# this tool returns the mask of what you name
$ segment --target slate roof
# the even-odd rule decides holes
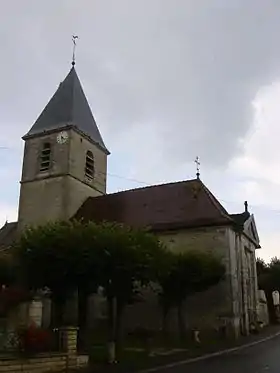
[[[63,82],[59,86],[57,90],[30,130],[24,137],[24,139],[30,136],[36,135],[46,131],[63,128],[67,126],[73,126],[87,135],[103,150],[108,154],[110,154],[104,143],[93,116],[74,66],[73,66]]]
[[[191,180],[173,183],[152,186],[95,197],[89,197],[80,208],[74,218],[99,222],[104,220],[120,222],[135,227],[148,227],[154,231],[206,226],[211,225],[223,225],[234,224],[234,221],[223,207],[214,196],[199,179]]]
[[[12,222],[10,223],[6,223],[0,230],[0,253],[2,248],[8,248],[14,241],[16,237],[17,231],[17,227],[18,223],[16,222]]]
[[[251,216],[249,212],[247,211],[245,211],[245,212],[237,214],[232,214],[230,215],[232,219],[236,222],[236,224],[240,226],[244,226],[244,224],[249,218]]]

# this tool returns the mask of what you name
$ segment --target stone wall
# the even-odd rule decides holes
[[[21,184],[19,206],[19,231],[26,225],[44,223],[49,220],[63,219],[67,219],[73,216],[77,210],[88,197],[95,196],[106,193],[107,155],[94,144],[82,135],[71,129],[72,130],[68,130],[69,138],[68,142],[64,144],[58,144],[56,139],[58,132],[56,132],[32,138],[26,140],[24,154]],[[40,173],[40,156],[42,147],[44,142],[49,142],[51,145],[51,169]],[[94,158],[95,177],[92,181],[85,177],[85,169],[86,155],[87,151],[92,151]]]
[[[197,229],[164,233],[160,235],[161,241],[166,244],[169,249],[175,252],[190,250],[199,250],[213,254],[220,258],[226,269],[225,279],[215,286],[204,292],[195,294],[188,299],[185,305],[186,326],[190,328],[196,327],[208,329],[227,324],[227,329],[237,338],[241,332],[248,335],[250,322],[254,321],[254,314],[257,314],[257,284],[255,250],[256,246],[243,234],[239,234],[229,227],[210,227]],[[126,329],[132,329],[138,326],[159,329],[161,325],[161,310],[157,302],[157,298],[152,291],[146,290],[143,294],[146,301],[126,307],[124,318],[124,325]],[[96,325],[101,301],[96,299],[89,313],[90,317],[89,326]],[[174,331],[177,327],[177,320],[175,310],[171,310],[169,319],[170,329]],[[250,271],[247,269],[250,263]]]
[[[226,275],[224,281],[204,292],[196,294],[188,299],[185,306],[186,325],[190,328],[197,327],[205,328],[218,326],[222,318],[227,317],[232,317],[232,283],[231,279],[232,275],[232,270],[230,262],[229,228],[221,227],[211,227],[192,230],[187,230],[178,232],[166,232],[160,235],[160,239],[174,252],[180,252],[188,250],[198,250],[211,253],[217,256],[224,264],[226,268]],[[149,328],[154,328],[159,329],[161,326],[161,311],[158,305],[157,299],[153,292],[146,290],[144,294],[146,301],[133,305],[127,307],[124,317],[124,325],[126,329],[132,329],[140,325]],[[174,331],[177,327],[176,313],[174,309],[170,314],[169,319],[170,328]]]
[[[269,319],[267,303],[266,296],[264,290],[259,290],[258,293],[259,302],[258,303],[258,309],[257,307],[258,313],[258,320],[264,324],[264,325],[268,325],[269,323]]]
[[[0,356],[0,373],[12,373],[16,372],[29,373],[60,372],[66,372],[85,367],[88,365],[88,356],[84,355],[77,355],[77,328],[71,327],[67,327],[60,329],[60,353],[42,354],[38,354],[27,358],[16,356],[15,357],[8,355]]]
[[[66,354],[53,354],[48,356],[46,355],[24,359],[20,359],[4,357],[0,357],[0,373],[15,373],[19,372],[24,373],[34,373],[57,372],[66,372],[68,364],[68,358]],[[88,362],[88,357],[82,355],[77,357],[77,362],[76,366],[78,369],[87,366]]]
[[[25,373],[36,373],[53,372],[66,371],[67,363],[67,355],[58,354],[50,356],[44,356],[25,359],[7,358],[2,358],[1,356],[0,363],[0,373],[14,373],[18,372]]]
[[[239,309],[238,311],[240,316],[242,333],[246,335],[249,333],[249,327],[251,323],[255,323],[257,320],[258,294],[257,274],[256,267],[256,254],[255,256],[256,245],[243,234],[237,234],[235,237],[235,250],[237,254],[237,269],[236,273],[238,278],[237,285],[237,294],[236,298],[238,301]]]

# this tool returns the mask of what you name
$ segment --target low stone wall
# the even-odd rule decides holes
[[[47,355],[43,355],[22,359],[18,358],[14,358],[10,356],[4,357],[0,357],[0,373],[15,373],[19,372],[24,373],[35,373],[56,372],[60,372],[64,371],[67,372],[69,359],[68,354],[57,353],[55,354]],[[88,362],[88,356],[77,356],[77,368],[81,368],[87,366]]]
[[[21,372],[25,373],[30,372],[34,373],[55,372],[66,370],[67,366],[67,354],[56,354],[51,356],[43,356],[31,358],[22,359],[12,358],[13,357],[7,358],[9,357],[0,360],[0,372],[2,373]]]
[[[77,328],[73,327],[64,327],[59,330],[60,336],[60,352],[44,354],[38,354],[33,356],[25,357],[17,355],[5,354],[7,355],[0,355],[0,373],[15,373],[19,372],[24,373],[34,373],[57,372],[66,372],[85,367],[88,365],[88,356],[84,355],[78,355],[77,350]]]

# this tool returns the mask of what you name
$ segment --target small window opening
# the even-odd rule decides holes
[[[94,177],[94,160],[93,153],[91,151],[87,151],[86,157],[85,172],[85,176],[91,179],[95,178]]]
[[[46,171],[50,169],[51,161],[51,144],[49,143],[44,143],[41,151],[40,162],[40,170],[41,172]]]

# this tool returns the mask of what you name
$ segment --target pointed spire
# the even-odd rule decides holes
[[[74,66],[73,66],[63,82],[59,86],[57,90],[43,111],[27,134],[23,137],[24,141],[27,137],[39,135],[49,131],[59,130],[70,126],[77,129],[87,136],[94,142],[107,154],[110,154],[104,143],[91,111]]]

